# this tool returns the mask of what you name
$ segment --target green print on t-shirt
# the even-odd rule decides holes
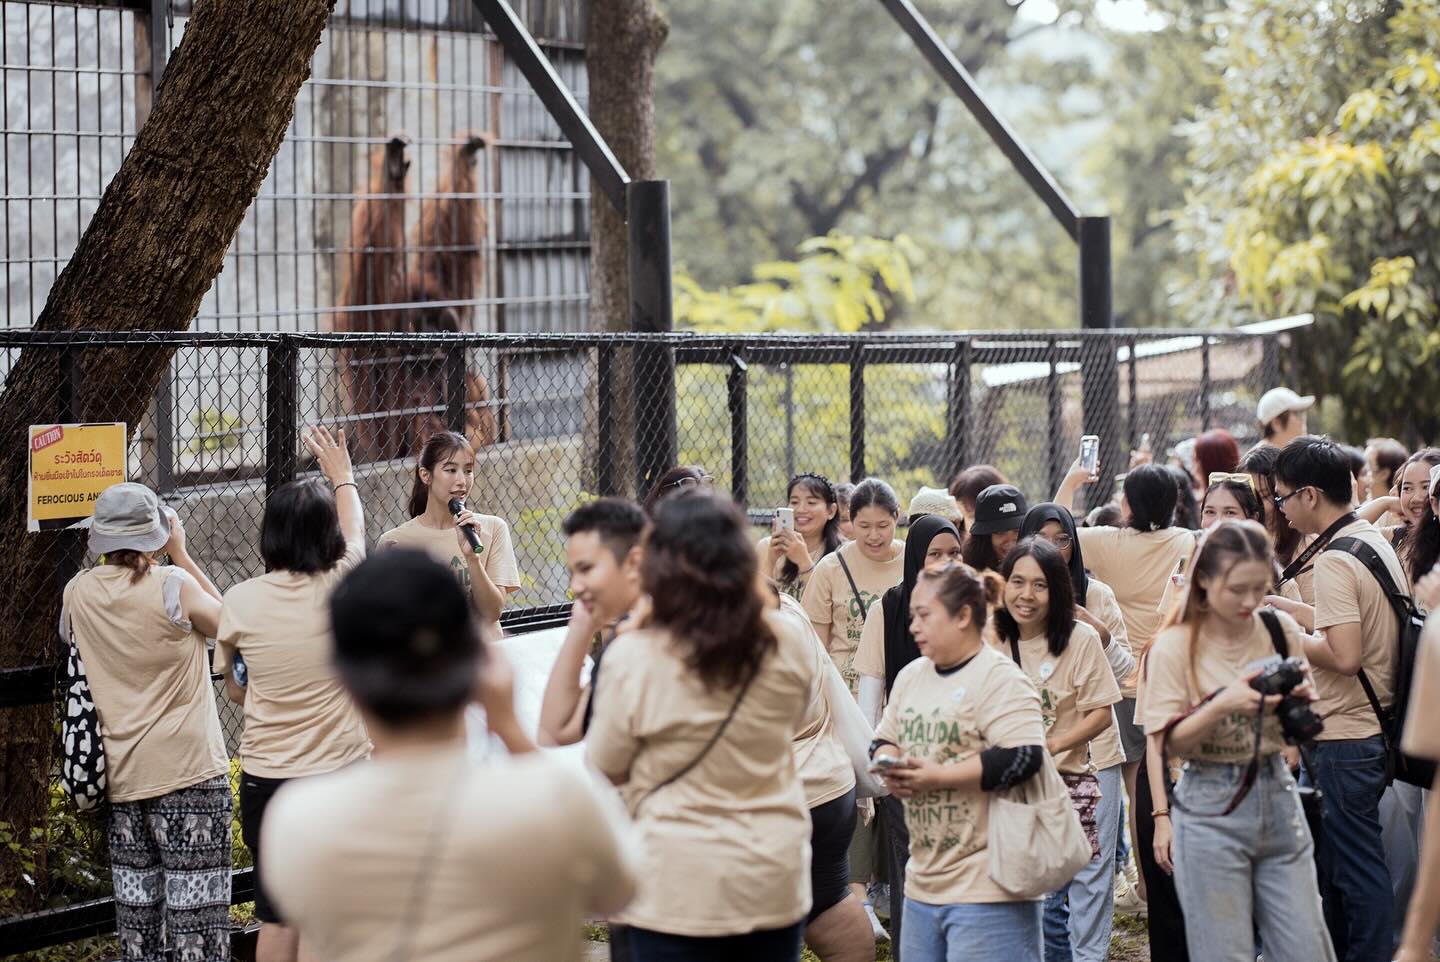
[[[471,577],[466,559],[460,555],[456,555],[451,558],[451,565],[461,585],[468,594],[471,587]]]
[[[951,789],[940,789],[913,796],[905,802],[906,818],[913,845],[938,852],[959,848],[962,859],[982,847],[977,840],[975,803],[973,798]],[[944,716],[939,707],[925,714],[907,708],[901,720],[899,740],[906,754],[919,758],[927,758],[938,764],[948,764],[972,754],[977,748],[975,734],[962,728],[958,720]]]
[[[1056,711],[1055,706],[1056,700],[1048,687],[1038,687],[1041,700],[1043,725],[1046,731],[1052,728],[1056,721]]]

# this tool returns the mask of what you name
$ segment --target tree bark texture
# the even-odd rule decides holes
[[[586,32],[586,62],[589,87],[588,111],[593,123],[632,180],[654,180],[656,135],[654,85],[655,57],[668,35],[669,25],[652,0],[590,0]],[[591,196],[590,318],[593,331],[623,332],[630,331],[630,301],[628,279],[628,236],[624,217],[598,189]],[[636,475],[634,365],[631,351],[617,353],[612,378],[612,466],[621,494],[633,494]]]
[[[283,139],[335,0],[200,0],[166,69],[156,102],[33,326],[40,331],[178,331],[188,329]],[[140,422],[173,352],[157,348],[92,348],[73,351],[73,400],[62,410],[60,349],[34,346],[21,352],[0,394],[0,502],[0,555],[8,559],[7,588],[0,596],[0,668],[55,661],[54,642],[62,581],[81,546],[75,533],[26,534],[26,426],[60,420]],[[0,821],[10,822],[22,839],[44,818],[54,736],[52,706],[0,710]],[[0,887],[14,883],[14,863],[0,862]]]

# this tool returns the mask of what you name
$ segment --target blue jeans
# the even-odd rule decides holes
[[[1315,742],[1313,753],[1315,785],[1323,792],[1322,813],[1323,834],[1319,861],[1336,903],[1326,908],[1337,956],[1346,962],[1373,962],[1391,959],[1393,946],[1393,894],[1390,874],[1386,864],[1379,811],[1380,800],[1385,790],[1385,761],[1382,741],[1379,735],[1364,739]]]
[[[1252,962],[1256,957],[1255,933],[1258,929],[1266,962],[1335,962],[1336,957],[1324,925],[1316,877],[1312,842],[1293,779],[1278,752],[1265,759],[1251,789],[1233,813],[1222,814],[1242,783],[1245,765],[1190,762],[1175,791],[1172,806],[1175,882],[1188,924],[1186,934],[1190,958],[1207,962]]]
[[[1099,853],[1084,867],[1068,885],[1046,897],[1043,917],[1045,962],[1103,962],[1108,956],[1113,925],[1116,836],[1125,834],[1121,828],[1123,784],[1122,768],[1118,765],[1096,772],[1102,794],[1095,813]]]
[[[906,962],[1042,962],[1041,907],[1039,902],[980,903],[932,905],[905,897],[900,959]]]

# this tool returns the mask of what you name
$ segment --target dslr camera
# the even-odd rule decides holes
[[[1303,662],[1296,658],[1292,658],[1276,659],[1265,666],[1261,673],[1251,681],[1252,687],[1263,695],[1271,696],[1276,695],[1282,696],[1282,700],[1276,709],[1286,740],[1292,744],[1312,740],[1324,730],[1323,720],[1312,710],[1308,701],[1293,694],[1293,690],[1305,681]]]

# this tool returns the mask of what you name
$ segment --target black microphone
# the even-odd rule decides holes
[[[479,533],[473,525],[466,525],[461,529],[473,550],[478,554],[483,551],[483,545]],[[448,503],[448,507],[452,514],[457,517],[465,510],[464,503],[458,498],[451,498]]]

